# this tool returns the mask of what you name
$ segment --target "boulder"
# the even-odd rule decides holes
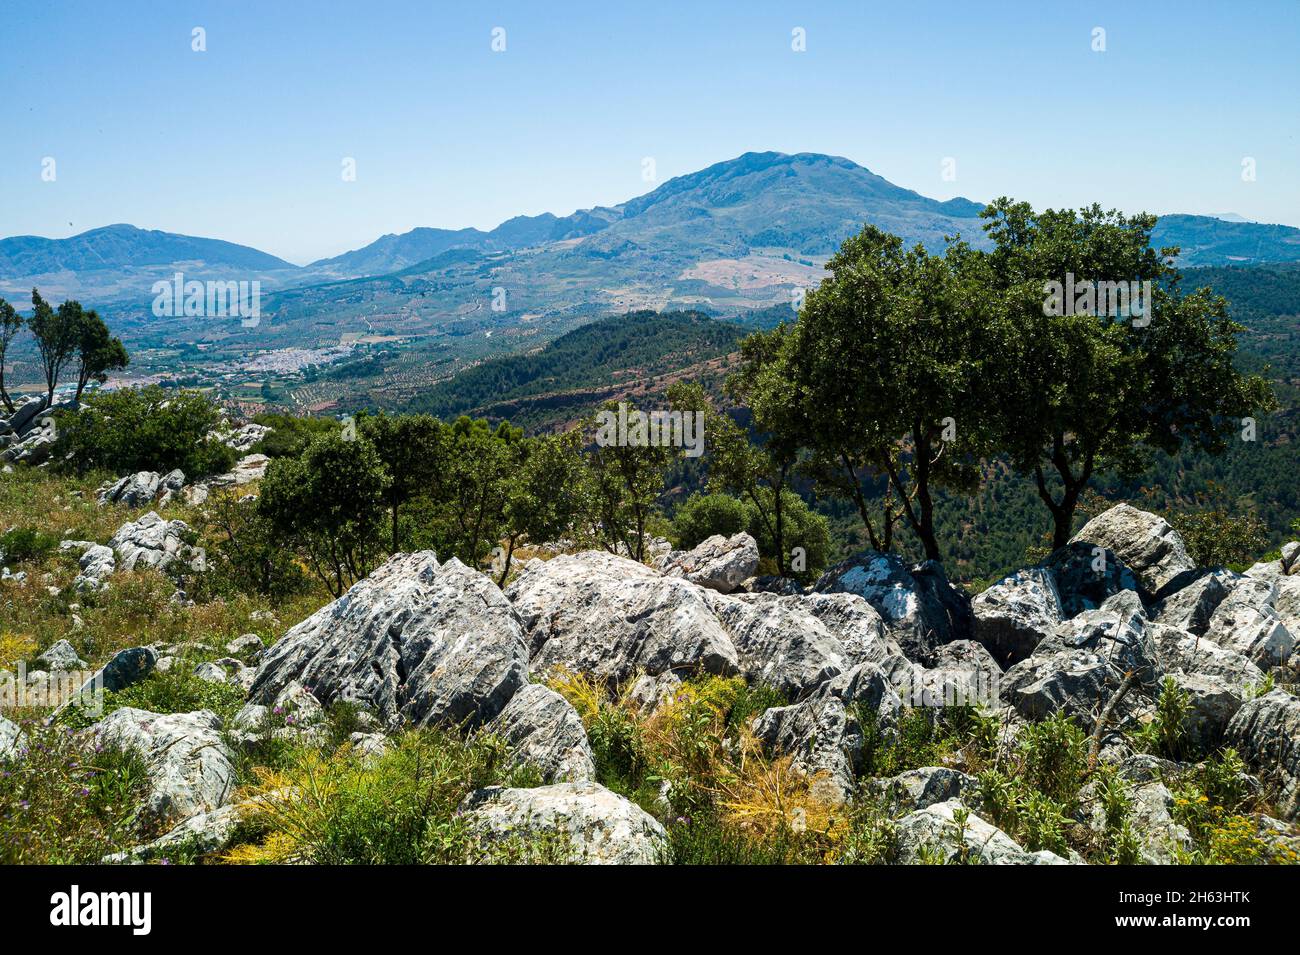
[[[116,558],[112,547],[91,543],[85,550],[79,560],[79,574],[74,580],[74,588],[80,591],[98,591],[105,588],[104,580],[116,570]]]
[[[904,816],[898,823],[899,861],[909,865],[927,861],[960,862],[988,865],[1017,865],[1070,864],[1067,860],[1047,851],[1029,853],[1002,831],[966,808],[959,799],[952,799],[930,805]],[[960,811],[967,811],[964,828],[958,821],[957,816]]]
[[[1064,620],[1064,613],[1053,575],[1046,569],[1038,567],[1019,571],[1001,580],[974,598],[971,607],[974,618],[974,638],[986,647],[1003,667],[1027,658],[1041,640]]]
[[[582,722],[574,708],[558,693],[540,684],[529,684],[520,688],[501,712],[485,728],[506,742],[519,763],[529,764],[540,770],[545,782],[582,782],[595,780],[594,760]]]
[[[241,426],[237,429],[212,432],[209,436],[225,444],[236,451],[245,454],[268,434],[273,430],[271,427],[251,422]]]
[[[635,561],[602,552],[593,551],[528,562],[521,574],[505,591],[524,626],[533,671],[545,673],[557,667],[586,674],[619,685],[644,673],[655,677],[671,669],[684,674],[700,671],[729,676],[739,669],[739,659],[727,630],[714,614],[705,590],[682,579],[668,578]]]
[[[1062,649],[1051,652],[1036,653],[1007,670],[1000,683],[1000,698],[1030,720],[1042,720],[1061,710],[1077,719],[1089,729],[1109,699],[1118,689],[1123,679],[1122,672],[1097,651],[1083,649]]]
[[[1275,782],[1283,784],[1290,797],[1282,806],[1283,817],[1290,821],[1300,818],[1300,801],[1295,798],[1297,780],[1300,780],[1300,699],[1282,690],[1274,690],[1264,695],[1247,701],[1237,710],[1228,726],[1224,744],[1234,748],[1250,766]]]
[[[1275,583],[1276,595],[1272,605],[1280,620],[1292,635],[1300,633],[1300,576],[1293,575],[1279,578]]]
[[[1243,704],[1243,691],[1220,677],[1202,674],[1176,672],[1168,675],[1179,689],[1187,694],[1190,709],[1185,724],[1193,742],[1205,752],[1211,752],[1218,747],[1232,718]]]
[[[7,760],[16,760],[25,752],[27,745],[26,736],[17,724],[0,715],[0,761]]]
[[[243,656],[250,653],[257,653],[264,649],[264,644],[261,637],[253,633],[246,633],[226,643],[224,650],[233,656]]]
[[[226,803],[235,785],[236,775],[232,754],[221,737],[221,719],[207,709],[190,713],[162,714],[126,707],[115,711],[90,728],[99,744],[136,752],[145,762],[151,788],[142,811],[155,823],[174,824],[197,814],[217,809]]]
[[[158,661],[158,653],[151,647],[135,647],[122,650],[117,653],[80,688],[77,695],[83,697],[100,686],[107,692],[118,692],[144,680],[154,671]]]
[[[143,507],[151,505],[159,495],[160,485],[160,475],[155,471],[141,471],[122,478],[100,490],[97,496],[98,502],[101,506],[111,504],[120,504],[131,507]]]
[[[1240,576],[1224,568],[1218,567],[1193,571],[1174,580],[1172,589],[1167,589],[1167,594],[1160,599],[1154,611],[1154,617],[1159,623],[1200,635],[1206,632],[1212,614],[1229,594],[1234,583]]]
[[[1239,693],[1263,683],[1266,675],[1250,659],[1235,651],[1222,648],[1207,637],[1200,637],[1185,631],[1155,623],[1151,629],[1152,639],[1164,670],[1177,671],[1221,679]]]
[[[215,852],[224,848],[234,835],[239,824],[242,805],[228,804],[211,811],[202,812],[188,818],[157,839],[146,844],[105,856],[100,860],[101,864],[138,864],[167,861],[180,852],[203,854]]]
[[[291,682],[301,682],[326,707],[344,699],[364,706],[391,725],[401,720],[418,725],[445,723],[473,728],[497,715],[527,679],[527,653],[518,617],[492,580],[453,559],[440,565],[431,551],[396,555],[340,597],[299,624],[262,655],[250,694],[251,703],[270,704]]]
[[[1290,541],[1281,546],[1280,553],[1280,560],[1283,573],[1288,575],[1293,574],[1300,568],[1300,541]]]
[[[1212,613],[1205,636],[1224,648],[1239,653],[1266,670],[1287,660],[1294,648],[1294,638],[1275,611],[1267,605],[1261,608],[1230,596]]]
[[[969,639],[975,630],[968,599],[950,586],[939,564],[930,560],[910,569],[898,555],[868,551],[839,563],[824,573],[813,589],[819,593],[849,593],[862,597],[881,615],[892,638],[897,641],[907,656],[917,662],[930,662],[937,646],[959,639]]]
[[[566,861],[585,864],[654,864],[667,860],[668,842],[666,831],[654,818],[633,803],[593,782],[556,784],[532,789],[488,788],[472,792],[461,805],[471,832],[489,844],[532,836],[543,839],[557,835],[567,838]]]
[[[1137,577],[1114,552],[1097,544],[1075,541],[1053,552],[1038,566],[1050,573],[1055,583],[1062,607],[1063,618],[1070,618],[1086,610],[1098,608],[1104,601],[1117,593],[1127,590],[1137,590],[1139,585]]]
[[[906,771],[898,775],[873,781],[871,788],[883,797],[895,812],[907,813],[926,808],[937,803],[958,799],[977,800],[980,786],[977,778],[947,767],[924,767]]]
[[[1093,652],[1104,658],[1122,674],[1132,671],[1142,686],[1154,687],[1164,674],[1154,641],[1149,633],[1145,618],[1138,611],[1107,601],[1101,609],[1084,612],[1060,624],[1040,644],[1034,655],[1049,655],[1060,651],[1085,650]]]
[[[166,570],[178,561],[188,561],[194,557],[184,539],[192,533],[188,525],[179,520],[165,521],[154,511],[150,511],[134,522],[126,522],[108,543],[115,553],[122,569],[127,571],[148,568]]]
[[[1071,541],[1098,545],[1112,550],[1137,576],[1143,588],[1152,595],[1180,573],[1196,569],[1182,538],[1163,517],[1120,503],[1089,520]]]
[[[748,682],[766,684],[793,698],[800,698],[828,679],[841,673],[858,661],[849,655],[840,639],[829,631],[804,605],[803,597],[785,597],[765,593],[730,596],[711,595],[709,605],[725,628],[738,654],[740,670]]]
[[[829,802],[845,802],[852,796],[864,739],[859,714],[870,713],[886,732],[894,725],[901,703],[885,672],[875,664],[865,663],[824,683],[808,698],[792,705],[768,709],[753,722],[753,733],[771,755],[790,755],[792,767],[812,779],[813,791]]]
[[[690,551],[672,553],[665,559],[662,571],[668,577],[683,577],[693,583],[724,593],[735,591],[748,579],[753,576],[759,562],[759,554],[756,542],[748,533],[740,532],[728,538],[718,535],[711,536]]]
[[[52,645],[36,658],[36,662],[51,671],[67,671],[87,668],[88,664],[80,658],[74,647],[65,639],[61,639]]]
[[[854,664],[861,662],[880,662],[891,653],[901,653],[901,649],[889,637],[884,621],[878,612],[862,597],[847,593],[812,593],[799,596],[799,606],[820,621],[832,635],[839,640],[846,658]]]

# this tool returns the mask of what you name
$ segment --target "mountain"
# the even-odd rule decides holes
[[[36,236],[18,236],[0,239],[0,294],[28,291],[37,284],[47,296],[72,295],[105,301],[120,293],[144,295],[155,278],[171,278],[171,273],[180,270],[189,278],[253,279],[263,275],[295,273],[299,268],[285,260],[250,247],[221,240],[137,228],[127,224],[114,224],[62,239],[52,239]]]
[[[512,218],[491,230],[419,228],[298,269],[266,253],[225,242],[112,226],[63,241],[22,237],[0,241],[0,295],[21,296],[35,284],[50,297],[75,295],[95,304],[127,335],[155,344],[219,345],[213,357],[228,356],[250,347],[324,346],[359,338],[419,338],[453,344],[496,329],[522,329],[545,340],[602,315],[639,310],[700,310],[720,317],[784,307],[798,289],[815,285],[824,277],[823,264],[843,240],[869,223],[935,250],[952,234],[985,246],[980,203],[963,198],[940,201],[901,187],[846,158],[810,153],[752,152],[670,180],[617,206]],[[1300,262],[1300,229],[1203,216],[1169,215],[1157,221],[1155,243],[1181,246],[1180,266]],[[149,313],[151,283],[177,270],[197,279],[261,279],[265,320],[253,331],[205,320],[156,322]]]

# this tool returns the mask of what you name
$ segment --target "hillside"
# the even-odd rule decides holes
[[[535,352],[488,359],[417,396],[407,410],[428,412],[444,418],[470,414],[532,427],[553,424],[588,412],[605,397],[631,390],[654,389],[654,378],[716,359],[735,351],[747,330],[696,312],[665,313],[634,312],[601,320],[570,331]]]

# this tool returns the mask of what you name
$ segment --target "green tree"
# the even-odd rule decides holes
[[[84,312],[80,304],[73,300],[66,301],[56,310],[33,289],[32,298],[34,312],[27,324],[34,337],[40,357],[47,386],[46,407],[53,406],[53,396],[64,367],[75,353],[83,322]]]
[[[449,431],[441,422],[429,415],[406,415],[392,416],[380,414],[360,418],[360,432],[373,446],[389,477],[385,498],[390,518],[390,547],[393,552],[399,551],[399,511],[417,496],[425,492],[440,497],[436,485],[448,467],[451,438]]]
[[[622,553],[638,561],[644,561],[648,525],[657,508],[658,500],[664,489],[666,469],[676,453],[670,446],[623,441],[620,435],[609,441],[602,440],[599,436],[609,428],[610,417],[619,415],[618,403],[610,402],[589,423],[599,438],[589,454],[588,488],[596,530],[605,548],[612,553]],[[631,401],[625,401],[629,421],[638,411]]]
[[[927,559],[941,560],[935,524],[935,489],[939,486],[966,493],[978,484],[978,457],[988,446],[994,397],[983,361],[994,348],[999,321],[983,262],[963,243],[951,241],[944,256],[931,255],[921,246],[905,251],[901,240],[870,225],[844,243],[826,265],[832,275],[808,295],[795,326],[780,344],[770,377],[785,382],[766,403],[788,417],[791,429],[812,452],[814,472],[839,476],[832,488],[854,499],[874,548],[889,547],[893,515],[887,509],[884,532],[878,532],[866,506],[868,494],[861,482],[877,474],[887,480],[896,498],[898,511],[921,545]]]
[[[129,355],[121,340],[112,336],[107,326],[93,309],[80,315],[75,356],[78,362],[77,381],[74,403],[79,403],[86,386],[92,379],[103,385],[107,380],[107,372],[124,369],[129,362]]]
[[[340,433],[316,436],[298,459],[283,458],[272,460],[263,479],[258,502],[258,513],[299,550],[310,568],[335,597],[340,597],[353,583],[369,574],[381,552],[386,510],[383,499],[389,480],[374,446],[364,439],[346,440]]]
[[[10,303],[0,297],[0,399],[8,413],[13,413],[15,407],[5,385],[5,373],[8,349],[13,339],[23,327],[24,319]]]
[[[228,471],[235,462],[235,451],[208,436],[221,420],[220,410],[205,394],[187,389],[171,393],[155,385],[140,389],[128,388],[88,395],[77,411],[62,414],[59,420],[59,438],[53,456],[81,474],[98,468],[121,474],[143,470],[168,471],[179,467],[191,479]]]
[[[505,421],[493,429],[487,421],[461,416],[450,428],[450,451],[445,475],[432,490],[443,517],[443,538],[447,543],[445,548],[469,566],[477,569],[506,535],[506,507],[525,452],[521,429],[511,428]]]
[[[1127,216],[1095,206],[1035,213],[1031,206],[1000,197],[983,212],[994,248],[987,256],[995,286],[1015,330],[989,355],[1000,413],[997,443],[1020,472],[1032,474],[1038,494],[1053,518],[1053,548],[1069,542],[1079,497],[1094,476],[1109,470],[1127,479],[1136,476],[1158,450],[1171,454],[1188,445],[1217,455],[1248,418],[1274,408],[1272,393],[1263,377],[1242,374],[1233,366],[1241,327],[1229,319],[1225,301],[1205,288],[1186,295],[1180,288],[1180,274],[1168,263],[1178,250],[1150,248],[1155,215]],[[1097,301],[1060,302],[1065,308],[1047,308],[1048,293],[1070,283],[1086,292],[1102,283],[1150,283],[1151,295],[1142,314],[1112,314]]]
[[[579,430],[524,441],[523,449],[524,459],[517,478],[510,487],[505,504],[505,543],[498,584],[503,587],[507,579],[516,545],[522,539],[538,544],[576,535],[576,525],[588,511],[586,465],[582,452],[582,436]]]

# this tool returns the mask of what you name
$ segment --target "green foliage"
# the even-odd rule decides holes
[[[140,389],[128,388],[86,396],[81,409],[61,416],[58,423],[59,437],[53,454],[59,460],[67,459],[67,466],[81,474],[99,468],[119,475],[149,469],[163,473],[179,467],[190,480],[229,470],[235,462],[235,451],[207,436],[220,421],[220,410],[203,394],[193,391],[169,392],[155,385]]]
[[[6,411],[13,413],[15,407],[6,387],[5,374],[9,346],[24,324],[24,320],[13,305],[0,297],[0,399]]]
[[[0,759],[0,865],[98,864],[103,855],[126,848],[142,836],[137,827],[137,807],[148,785],[143,762],[136,754],[106,747],[87,749],[69,726],[44,726],[34,719],[21,725],[30,748],[20,764],[5,765]]]
[[[263,595],[281,600],[307,591],[310,582],[297,560],[293,549],[285,546],[284,537],[261,511],[256,501],[246,501],[236,494],[219,493],[210,497],[205,512],[208,530],[215,542],[206,550],[207,571],[198,579],[198,593],[192,594],[196,598],[210,594],[228,596],[238,593]]]
[[[255,422],[274,429],[252,447],[251,452],[264,454],[271,458],[300,456],[314,437],[340,433],[342,426],[336,419],[325,417],[299,416],[270,413],[261,413],[254,418]]]
[[[381,554],[384,517],[383,498],[391,482],[372,444],[363,439],[348,440],[343,434],[316,436],[298,459],[278,458],[267,467],[258,501],[258,513],[301,554],[317,577],[336,598],[370,571]]]
[[[129,364],[129,355],[120,339],[112,337],[107,326],[93,309],[80,316],[75,346],[77,365],[75,400],[79,401],[87,384],[92,380],[104,385],[108,378],[108,372],[124,369]]]
[[[691,549],[712,535],[731,536],[749,527],[750,513],[744,502],[726,493],[695,494],[686,500],[675,512],[672,521],[676,547],[685,550]]]
[[[1135,740],[1138,746],[1145,751],[1168,759],[1182,761],[1194,755],[1187,722],[1190,712],[1190,699],[1187,692],[1179,688],[1172,677],[1165,677],[1152,719],[1135,734]]]
[[[0,535],[0,561],[8,565],[37,562],[52,554],[59,546],[59,538],[55,535],[45,533],[30,527],[14,527]]]
[[[1267,525],[1254,513],[1231,513],[1217,508],[1212,510],[1193,512],[1177,511],[1167,516],[1186,544],[1189,555],[1198,567],[1225,566],[1244,569],[1255,562],[1268,548],[1269,540]]]
[[[941,708],[917,707],[902,710],[893,726],[883,724],[874,710],[854,707],[854,715],[860,725],[863,737],[859,774],[865,778],[888,777],[917,768],[948,765],[959,755],[975,766],[990,758],[997,727],[996,720],[968,705]]]
[[[559,834],[517,835],[491,842],[473,833],[458,807],[469,793],[490,785],[525,786],[538,784],[534,771],[511,769],[511,754],[495,737],[481,736],[465,742],[453,731],[429,729],[407,732],[380,756],[363,758],[347,746],[329,756],[312,749],[301,750],[287,767],[259,772],[259,784],[248,793],[257,800],[245,824],[244,843],[225,853],[231,862],[308,862],[318,864],[412,864],[476,862],[558,863],[567,860],[570,846]]]

